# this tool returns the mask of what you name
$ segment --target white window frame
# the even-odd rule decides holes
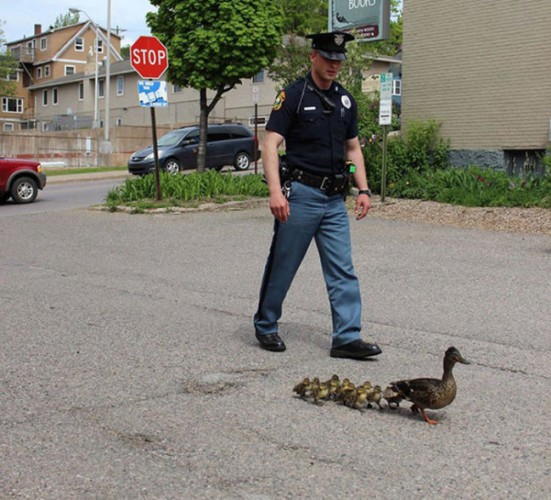
[[[40,39],[40,51],[44,51],[47,50],[47,39],[48,38],[44,37]]]
[[[37,67],[37,79],[41,79],[43,74],[42,67]]]
[[[42,106],[44,107],[48,106],[48,91],[49,90],[45,89],[42,92]]]
[[[74,43],[74,50],[77,52],[83,52],[84,50],[84,38],[82,37],[76,37]]]
[[[5,80],[15,82],[19,81],[19,71],[15,70],[9,72],[8,73],[5,78]]]
[[[84,99],[84,83],[85,82],[81,81],[78,83],[77,90],[77,97],[79,101],[83,101]]]
[[[3,131],[6,132],[10,132],[14,131],[14,124],[9,122],[3,124]]]
[[[124,75],[119,75],[117,78],[117,96],[123,96],[124,94]]]
[[[15,97],[2,97],[2,104],[1,108],[3,113],[19,113],[19,114],[23,113],[24,107],[24,99]],[[15,104],[16,110],[14,111],[10,110],[9,107],[10,101],[12,101],[15,100]]]
[[[58,88],[56,87],[55,86],[52,90],[52,105],[55,106],[58,104]]]
[[[264,70],[260,70],[252,79],[252,83],[264,83],[265,79],[265,72]]]
[[[74,75],[76,72],[76,66],[72,65],[65,65],[64,70],[64,75],[67,76]],[[69,69],[73,70],[71,71],[73,72],[69,72]]]
[[[401,83],[401,79],[394,79],[393,82],[392,95],[401,96],[401,90],[402,86]]]
[[[105,78],[102,78],[98,79],[98,98],[104,98],[105,96]]]
[[[183,87],[181,85],[177,84],[173,84],[173,85],[172,89],[173,93],[178,93],[183,91]]]
[[[104,51],[104,44],[102,39],[98,38],[97,41],[97,46],[96,46],[98,54],[99,53],[103,53]]]
[[[44,68],[44,77],[49,77],[51,73],[50,70],[50,65],[45,65]]]

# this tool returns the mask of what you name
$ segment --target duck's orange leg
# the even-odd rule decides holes
[[[422,416],[427,423],[431,425],[435,425],[438,424],[438,421],[431,419],[427,416],[425,411],[423,408],[419,408],[419,410]]]

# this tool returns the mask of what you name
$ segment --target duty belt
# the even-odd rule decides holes
[[[315,188],[319,189],[328,195],[341,194],[345,192],[348,186],[348,175],[342,174],[337,174],[329,176],[319,176],[303,170],[297,169],[293,169],[291,174],[290,179]]]

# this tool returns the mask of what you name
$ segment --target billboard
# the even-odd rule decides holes
[[[328,25],[329,31],[340,31],[351,32],[353,31],[358,41],[377,41],[389,38],[390,14],[390,0],[329,0],[329,21]]]

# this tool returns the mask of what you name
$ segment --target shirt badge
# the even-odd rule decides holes
[[[341,98],[341,101],[345,108],[350,109],[351,105],[351,101],[349,97],[347,95],[343,95]]]
[[[274,103],[273,108],[274,111],[280,110],[286,98],[286,94],[284,90],[282,90],[277,96]]]

